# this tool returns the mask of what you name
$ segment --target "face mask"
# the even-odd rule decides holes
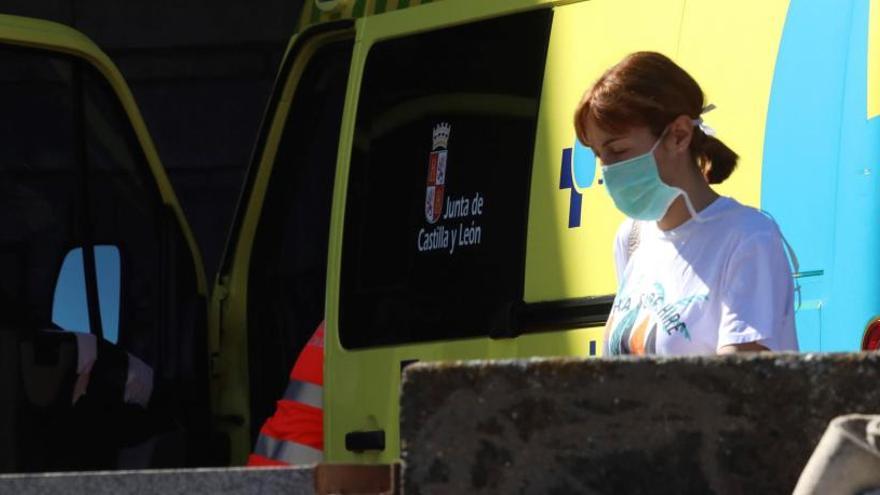
[[[692,217],[698,221],[702,221],[696,213],[686,193],[681,189],[669,186],[661,180],[654,155],[655,150],[665,135],[665,131],[652,147],[649,152],[631,159],[602,167],[605,185],[617,208],[627,216],[636,220],[653,221],[660,220],[665,215],[672,203],[679,195],[683,195]]]

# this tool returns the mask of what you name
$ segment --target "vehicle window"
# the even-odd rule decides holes
[[[93,263],[102,253],[96,245],[113,246],[120,273],[118,310],[89,319],[87,310],[82,317],[75,329],[99,333],[95,325],[111,324],[114,337],[128,350],[152,363],[160,341],[159,331],[175,331],[160,322],[170,311],[162,307],[163,293],[173,297],[170,290],[161,291],[160,283],[174,284],[167,279],[170,254],[162,242],[176,229],[169,229],[159,191],[127,115],[107,79],[91,65],[60,54],[24,48],[1,47],[0,57],[4,70],[0,76],[0,105],[5,115],[0,124],[0,146],[4,151],[0,159],[0,270],[9,276],[0,277],[0,304],[16,309],[3,320],[30,327],[50,327],[60,311],[58,295],[65,301],[74,296],[73,289],[82,290],[79,280],[96,280],[95,298],[100,299],[101,264]],[[77,312],[88,306],[86,292],[77,294]],[[94,312],[98,310],[102,301],[94,301]],[[97,266],[95,271],[84,270],[84,266]]]
[[[98,244],[111,244],[119,247],[124,279],[121,289],[119,323],[120,328],[119,341],[126,349],[152,364],[156,364],[162,343],[178,340],[165,317],[170,309],[163,303],[173,297],[174,280],[161,278],[177,276],[167,270],[171,267],[163,237],[173,224],[167,215],[154,179],[130,121],[114,91],[105,78],[93,68],[83,64],[81,86],[86,172],[89,181],[85,184],[89,207],[88,235]],[[181,266],[181,271],[191,271]],[[178,294],[187,294],[183,289]]]
[[[528,197],[539,103],[552,11],[542,10],[380,42],[371,48],[366,62],[358,107],[347,197],[342,266],[340,333],[343,345],[348,348],[503,334],[516,330],[514,312],[522,303]]]
[[[42,429],[34,444],[61,457],[53,468],[82,466],[105,469],[118,465],[113,453],[118,446],[139,444],[155,429],[175,428],[190,432],[203,431],[208,423],[208,372],[204,302],[197,292],[197,268],[178,219],[164,203],[134,126],[113,86],[98,69],[80,59],[43,50],[0,46],[0,108],[4,114],[0,122],[0,277],[0,328],[32,331],[54,327],[101,335],[151,366],[164,385],[145,416],[126,408],[94,409],[80,401],[73,427]],[[69,458],[63,448],[71,443],[66,434],[85,434],[105,416],[120,425],[135,417],[138,425],[120,437]],[[213,443],[186,442],[187,461],[206,463]]]
[[[65,258],[60,271],[54,296],[52,321],[61,328],[65,330],[83,333],[91,333],[88,310],[89,312],[82,248],[77,248],[69,252]]]
[[[81,193],[81,162],[78,157],[75,132],[75,110],[74,63],[64,58],[50,56],[43,52],[0,47],[0,105],[4,116],[0,121],[0,207],[0,294],[3,324],[23,328],[46,328],[51,325],[53,295],[57,273],[68,250],[83,243],[82,220],[85,216],[84,198]]]
[[[302,75],[291,103],[265,195],[252,250],[248,284],[248,316],[252,419],[251,424],[258,427],[274,408],[276,400],[286,385],[289,371],[297,355],[324,317],[324,300],[331,204],[343,107],[353,45],[352,40],[327,44],[316,52]]]
[[[88,306],[84,264],[82,248],[75,248],[66,255],[60,271],[54,295],[52,322],[61,328],[66,330],[87,333],[91,333],[91,326],[89,321]],[[115,246],[95,246],[94,251],[99,305],[104,338],[110,342],[116,343],[118,339],[120,286],[121,278],[119,249]]]

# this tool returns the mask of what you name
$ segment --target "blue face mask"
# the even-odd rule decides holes
[[[627,216],[636,220],[655,221],[662,219],[675,199],[680,195],[684,196],[689,210],[693,219],[700,220],[693,208],[686,193],[681,189],[670,186],[661,181],[654,153],[665,134],[665,130],[649,152],[634,158],[608,165],[602,166],[605,185],[617,208]]]

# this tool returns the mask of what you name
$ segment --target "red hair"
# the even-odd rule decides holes
[[[574,121],[577,137],[585,146],[589,146],[589,138],[586,128],[587,119],[592,118],[599,127],[610,132],[619,133],[636,126],[647,126],[658,137],[674,118],[685,115],[693,119],[699,118],[705,103],[703,92],[696,81],[683,69],[667,57],[657,52],[637,52],[629,55],[602,75],[585,94],[575,113]],[[720,183],[727,179],[736,167],[738,156],[720,140],[707,134],[697,127],[694,131],[690,149],[699,169],[709,183]]]

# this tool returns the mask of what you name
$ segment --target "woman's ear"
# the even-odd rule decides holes
[[[693,135],[694,126],[691,117],[685,115],[681,115],[670,123],[669,132],[671,136],[670,144],[676,152],[683,152],[689,150],[690,145]]]

